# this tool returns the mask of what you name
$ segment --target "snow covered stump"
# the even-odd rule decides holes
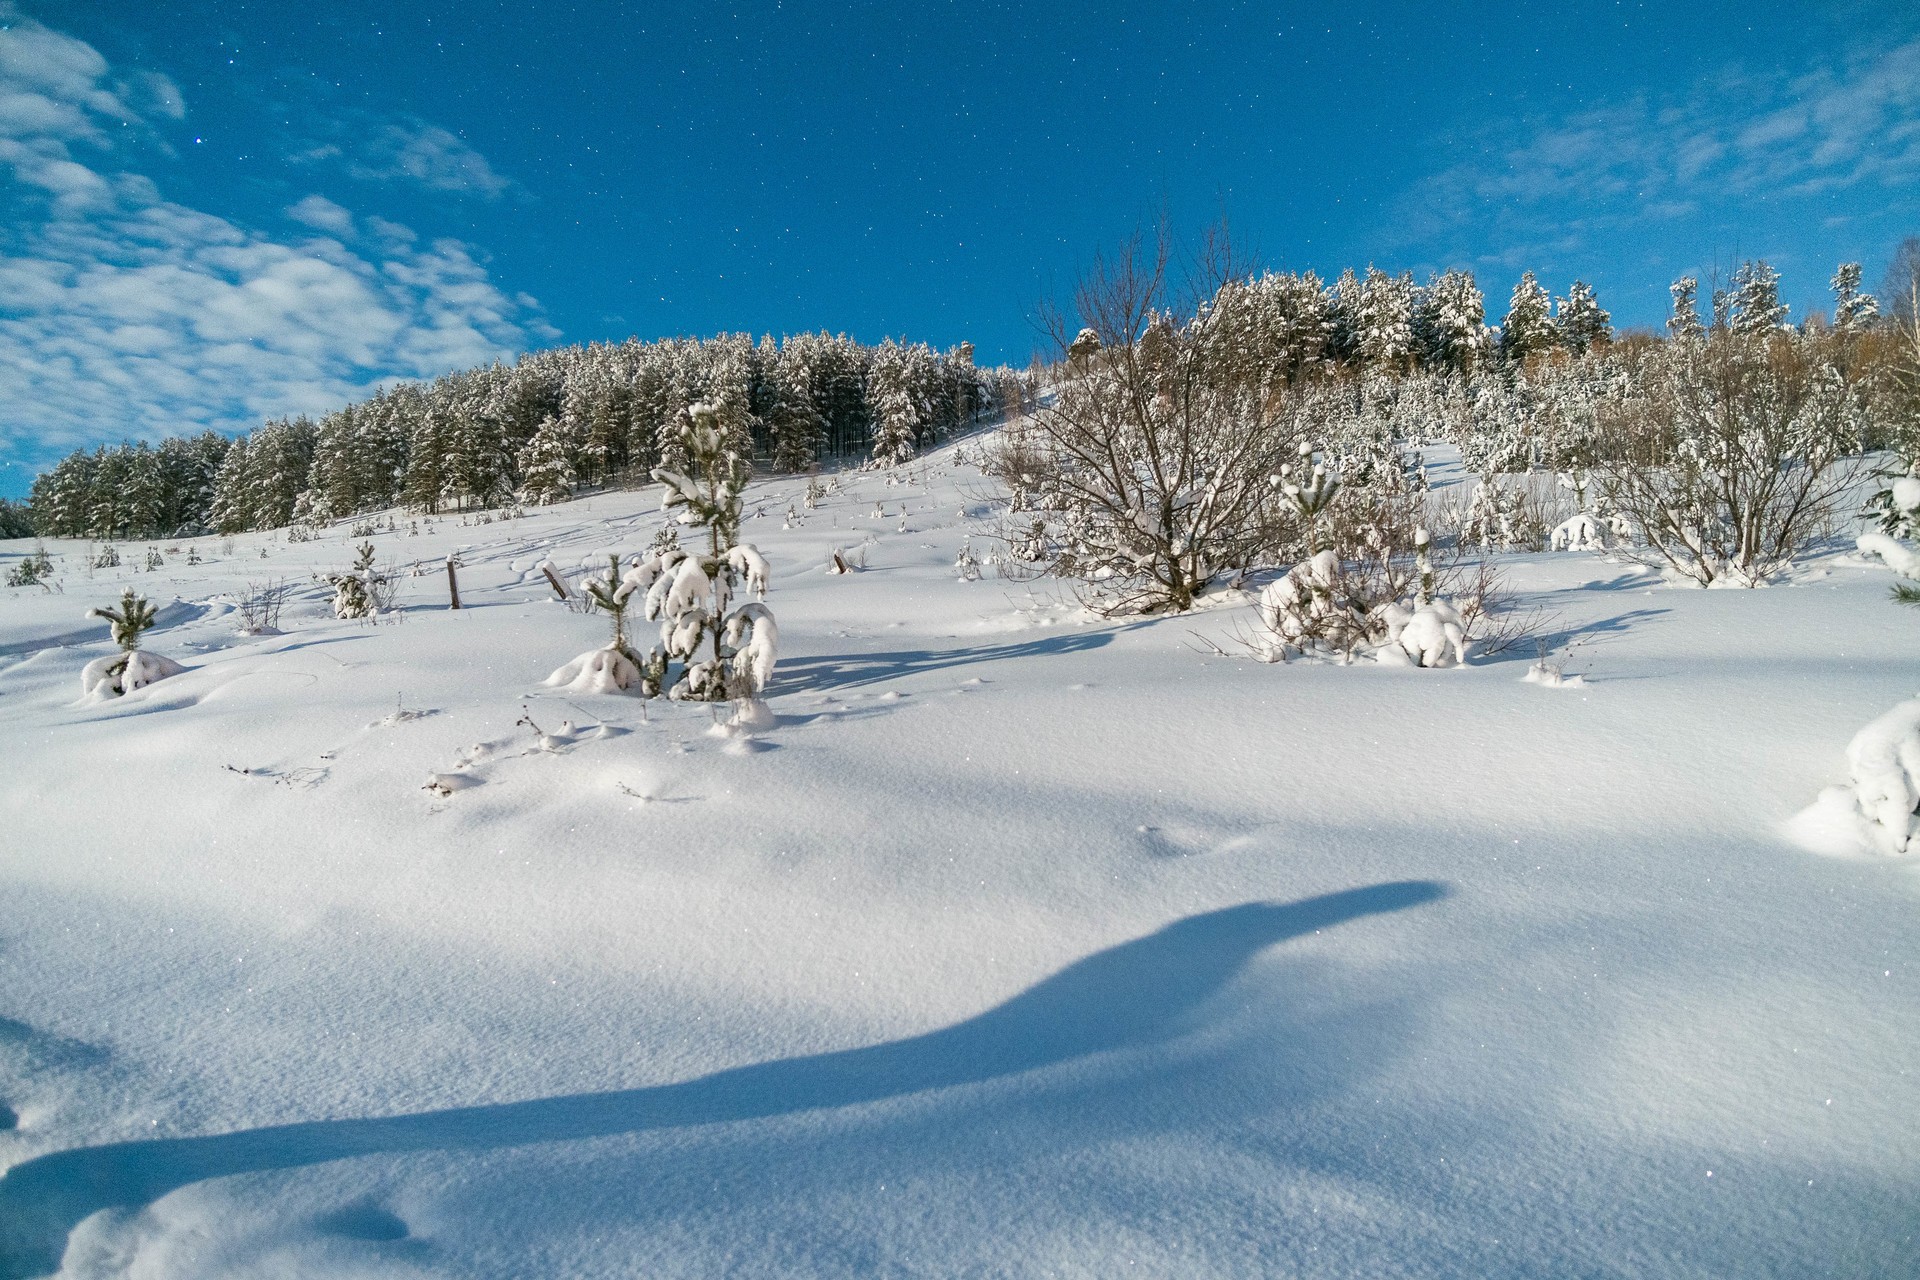
[[[102,618],[109,623],[111,636],[122,648],[119,654],[94,660],[82,670],[83,695],[94,700],[120,696],[182,672],[184,668],[172,660],[161,655],[141,652],[138,648],[140,634],[154,625],[157,614],[151,604],[129,588],[124,592],[119,610],[95,607],[86,616]]]

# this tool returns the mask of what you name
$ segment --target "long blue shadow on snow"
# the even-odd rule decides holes
[[[101,1208],[141,1206],[190,1183],[237,1174],[288,1169],[353,1157],[432,1150],[485,1149],[771,1117],[865,1103],[1001,1078],[1117,1050],[1149,1048],[1193,1030],[1192,1015],[1267,946],[1361,917],[1398,911],[1440,899],[1446,886],[1430,881],[1401,881],[1348,890],[1287,904],[1252,903],[1196,915],[1078,961],[993,1009],[936,1032],[867,1047],[749,1065],[674,1084],[387,1117],[305,1122],[210,1136],[120,1143],[53,1153],[19,1164],[0,1177],[0,1279],[17,1280],[55,1270],[70,1230]]]
[[[774,675],[772,692],[825,688],[845,688],[877,683],[905,676],[1023,657],[1083,653],[1107,646],[1116,634],[1145,624],[1136,622],[1117,627],[1041,637],[1026,641],[947,649],[898,650],[783,659]]]

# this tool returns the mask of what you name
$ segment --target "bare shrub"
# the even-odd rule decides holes
[[[285,602],[291,591],[291,585],[286,579],[270,579],[263,582],[247,581],[243,591],[231,597],[242,621],[241,632],[251,635],[269,634],[278,631],[278,625]]]
[[[1047,514],[1048,568],[1089,583],[1088,605],[1107,614],[1187,610],[1222,572],[1243,570],[1267,552],[1276,494],[1268,479],[1292,456],[1294,439],[1280,395],[1238,344],[1240,293],[1219,288],[1237,273],[1224,237],[1209,239],[1191,270],[1186,302],[1174,299],[1168,235],[1162,230],[1150,246],[1136,239],[1114,258],[1101,258],[1074,290],[1074,320],[1049,309],[1044,321],[1062,357],[1052,397],[1035,405],[1026,430],[1003,446],[1004,479],[1036,510]]]
[[[1702,339],[1671,342],[1651,353],[1637,390],[1599,409],[1600,439],[1594,472],[1604,504],[1626,520],[1637,542],[1625,552],[1706,586],[1722,579],[1753,586],[1779,571],[1832,527],[1837,504],[1851,483],[1850,470],[1839,464],[1855,449],[1860,429],[1854,399],[1819,338],[1780,332],[1752,337],[1717,331]]]

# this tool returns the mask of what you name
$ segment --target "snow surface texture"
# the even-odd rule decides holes
[[[200,566],[85,573],[80,544],[54,543],[64,594],[0,593],[0,1275],[15,1277],[937,1275],[1881,1277],[1920,1275],[1920,883],[1913,860],[1812,858],[1779,836],[1792,809],[1837,777],[1854,731],[1914,692],[1913,614],[1886,603],[1887,569],[1834,559],[1768,591],[1684,590],[1585,552],[1514,557],[1513,586],[1580,647],[1580,687],[1526,684],[1533,648],[1444,670],[1220,657],[1252,623],[1253,598],[1170,619],[1102,623],[1056,589],[952,572],[961,537],[991,546],[986,482],[940,452],[892,472],[851,474],[812,510],[801,479],[756,483],[743,533],[769,561],[783,649],[761,707],[697,706],[540,688],[561,660],[606,643],[606,618],[568,611],[538,569],[644,552],[660,524],[657,492],[596,496],[477,527],[450,516],[375,544],[402,572],[397,624],[336,621],[325,585],[358,540],[199,539]],[[114,601],[129,582],[165,608],[148,640],[187,669],[126,697],[76,704],[78,672],[112,646],[75,606]],[[270,574],[296,584],[276,636],[240,637],[227,595]],[[824,574],[831,549],[860,545],[865,572]],[[457,549],[464,609],[447,610],[445,559]],[[0,572],[32,544],[0,544]]]

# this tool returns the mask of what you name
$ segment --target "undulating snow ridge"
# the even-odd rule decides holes
[[[1050,585],[955,573],[962,537],[984,552],[994,523],[987,483],[944,450],[895,471],[851,474],[812,511],[797,480],[755,482],[741,536],[765,557],[782,648],[761,707],[708,706],[541,686],[560,663],[606,642],[608,622],[557,601],[542,563],[580,575],[647,551],[661,525],[658,492],[606,494],[479,525],[451,516],[372,540],[399,577],[398,612],[380,624],[336,618],[334,587],[363,538],[197,540],[155,571],[81,569],[84,544],[52,543],[60,589],[0,593],[0,1276],[856,1275],[1775,1276],[1920,1274],[1920,883],[1911,860],[1810,858],[1779,833],[1798,805],[1841,774],[1844,744],[1877,715],[1875,745],[1852,751],[1855,808],[1897,816],[1896,764],[1913,783],[1912,724],[1882,715],[1915,691],[1913,613],[1886,603],[1886,569],[1830,558],[1765,591],[1682,590],[1589,550],[1509,558],[1515,589],[1553,618],[1546,643],[1441,669],[1242,658],[1256,592],[1181,617],[1105,622]],[[75,620],[132,585],[160,609],[145,644],[185,669],[116,699],[82,701],[79,672],[113,647],[105,626]],[[274,578],[291,586],[276,632],[241,636],[232,597]],[[831,552],[857,548],[865,565],[829,573]],[[464,608],[446,608],[452,553]]]

